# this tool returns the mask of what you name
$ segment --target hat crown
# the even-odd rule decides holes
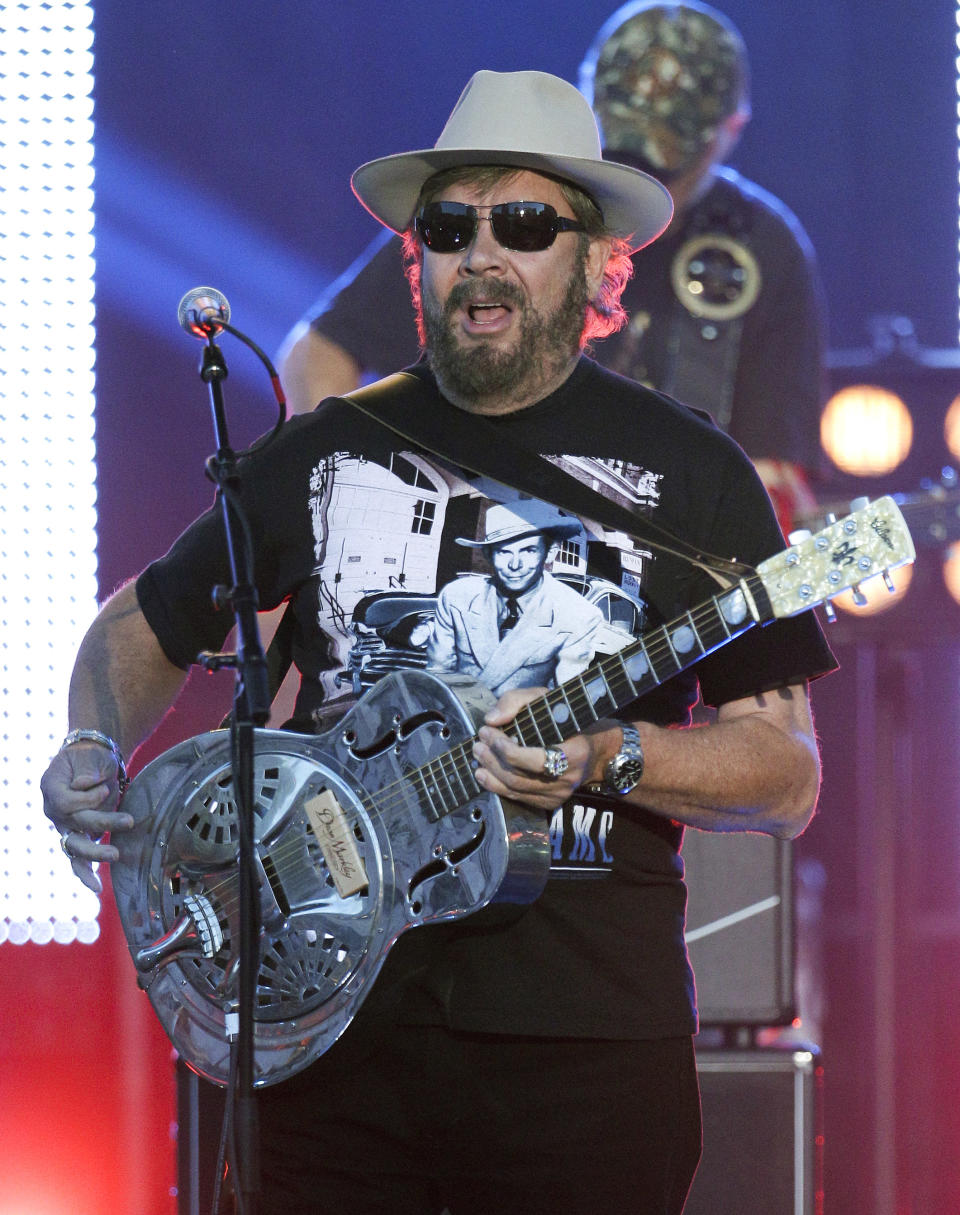
[[[589,195],[600,209],[607,234],[630,240],[632,249],[641,248],[666,228],[672,212],[672,201],[664,186],[639,170],[602,159],[599,130],[587,99],[570,83],[543,72],[498,73],[484,70],[473,74],[433,147],[384,157],[362,164],[354,173],[350,184],[363,205],[382,223],[400,233],[410,226],[424,184],[437,173],[466,166],[495,166],[508,170],[527,170],[569,182]]]
[[[570,535],[580,530],[580,522],[549,504],[533,499],[493,505],[486,512],[483,540],[474,544],[492,545],[542,532],[549,532]]]
[[[490,149],[599,160],[601,156],[600,136],[595,118],[586,99],[572,84],[546,73],[530,71],[504,73],[482,70],[474,74],[466,86],[435,145],[435,150]]]

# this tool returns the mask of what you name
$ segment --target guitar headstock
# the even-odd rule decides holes
[[[787,549],[759,565],[757,570],[769,598],[776,618],[790,616],[828,602],[843,591],[856,588],[870,578],[881,575],[888,581],[890,571],[915,560],[914,544],[900,509],[891,496],[885,496],[830,524],[814,535],[799,540]]]

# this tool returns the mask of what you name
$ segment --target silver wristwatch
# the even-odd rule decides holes
[[[602,781],[596,788],[599,792],[623,796],[630,792],[641,780],[644,769],[644,758],[638,730],[633,726],[625,724],[622,727],[623,737],[621,746],[617,754],[607,763]]]

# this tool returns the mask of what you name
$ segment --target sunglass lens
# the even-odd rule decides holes
[[[475,234],[477,222],[475,210],[463,204],[444,202],[425,204],[416,220],[416,226],[425,246],[433,251],[443,253],[455,252],[469,245]]]
[[[550,204],[522,202],[496,205],[491,211],[491,222],[496,239],[505,247],[516,251],[531,252],[545,250],[553,244],[558,230],[556,210]]]

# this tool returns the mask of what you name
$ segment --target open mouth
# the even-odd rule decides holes
[[[511,312],[510,307],[502,303],[493,301],[474,301],[466,304],[466,313],[473,324],[484,327],[493,326],[506,321]]]

